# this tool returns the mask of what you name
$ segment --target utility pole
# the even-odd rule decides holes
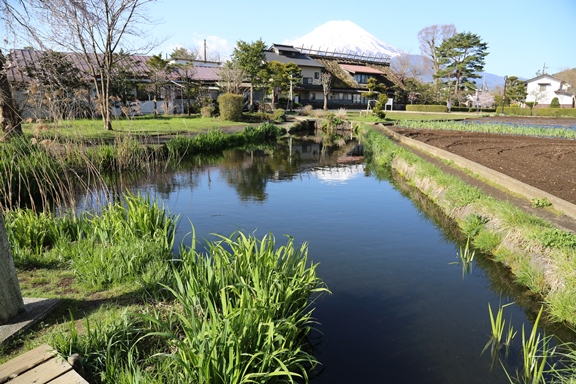
[[[506,95],[506,94],[507,76],[504,76],[505,83],[504,86],[504,90],[502,98],[502,110],[501,114],[504,115],[504,110]]]

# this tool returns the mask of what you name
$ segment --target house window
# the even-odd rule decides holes
[[[312,100],[316,100],[316,93],[310,93],[310,99]]]
[[[315,72],[314,75],[314,79],[318,80],[319,78],[320,80],[320,72]]]
[[[541,92],[545,92],[546,90],[546,84],[540,84],[540,90]]]
[[[354,77],[355,81],[359,83],[360,84],[367,84],[369,79],[373,76],[365,74],[355,74]]]
[[[304,77],[303,80],[303,84],[311,84],[313,83],[313,79],[309,77]]]

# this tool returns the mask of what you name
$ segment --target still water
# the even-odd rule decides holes
[[[171,213],[181,215],[177,241],[190,242],[191,222],[199,239],[212,239],[214,233],[229,236],[233,231],[241,230],[261,237],[271,232],[281,244],[286,235],[292,236],[297,244],[307,242],[309,249],[309,259],[320,264],[317,271],[332,293],[318,299],[314,315],[320,325],[311,339],[316,349],[314,353],[322,364],[312,383],[507,383],[499,363],[490,371],[490,353],[480,354],[489,338],[490,328],[488,304],[495,310],[500,305],[514,300],[514,293],[500,288],[507,277],[474,263],[472,272],[464,276],[460,267],[456,264],[460,245],[453,238],[450,227],[434,208],[426,208],[394,181],[375,176],[359,155],[359,147],[352,141],[341,147],[328,147],[314,141],[294,141],[289,146],[250,153],[228,150],[223,158],[206,166],[191,168],[182,165],[175,171],[166,169],[152,177],[139,179],[130,189],[157,196]],[[519,331],[523,323],[531,329],[523,308],[514,304],[506,309],[505,315]]]

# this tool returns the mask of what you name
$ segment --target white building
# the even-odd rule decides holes
[[[570,84],[546,74],[544,74],[526,81],[527,87],[527,93],[526,102],[534,102],[536,108],[549,108],[554,97],[558,98],[561,108],[575,108],[575,98],[574,94],[570,92]]]

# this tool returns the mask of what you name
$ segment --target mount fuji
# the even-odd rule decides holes
[[[351,21],[329,21],[307,34],[288,43],[296,48],[333,51],[342,53],[361,54],[369,54],[375,56],[384,55],[392,57],[400,56],[404,52],[386,43],[381,41],[371,34]]]
[[[409,54],[380,40],[376,37],[351,21],[341,21],[329,21],[313,30],[308,34],[285,43],[294,46],[294,48],[301,48],[314,50],[331,51],[342,53],[376,56],[390,56],[392,68],[400,55],[408,55],[410,62],[416,65],[422,65],[425,58],[420,55]],[[490,89],[503,84],[504,78],[500,76],[483,72],[478,73],[482,78],[476,80],[477,86],[480,86],[484,80]],[[427,73],[423,75],[423,81],[428,82],[432,81],[432,73]]]

